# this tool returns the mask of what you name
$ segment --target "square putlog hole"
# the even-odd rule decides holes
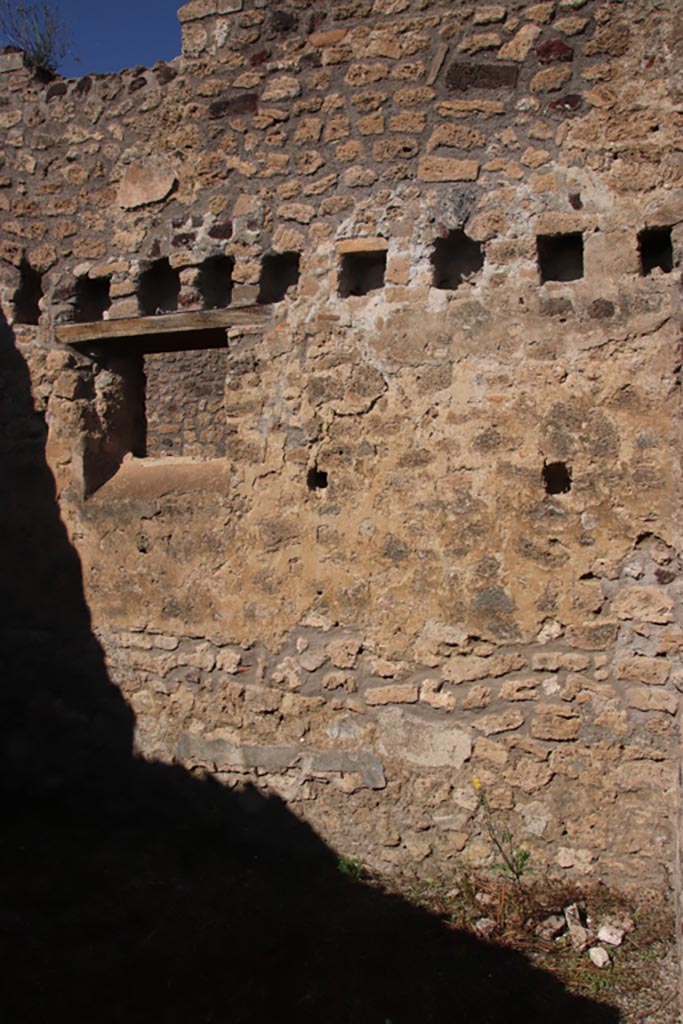
[[[284,253],[271,253],[263,255],[257,300],[258,304],[270,304],[279,302],[284,299],[289,288],[298,283],[300,272],[300,254],[296,252],[286,252]]]
[[[572,483],[572,476],[571,471],[567,464],[563,462],[543,463],[542,479],[547,493],[552,495],[571,492]]]
[[[450,230],[446,236],[435,240],[431,260],[434,269],[433,284],[437,289],[451,290],[455,289],[467,278],[480,270],[484,263],[482,248],[479,243],[468,237],[462,229]]]
[[[351,252],[342,254],[339,282],[339,293],[340,297],[362,296],[384,287],[387,256],[386,250],[363,252]]]
[[[20,282],[13,298],[15,323],[29,325],[38,325],[40,317],[40,301],[43,296],[42,277],[38,271],[34,270],[24,256],[20,265]]]
[[[111,306],[110,291],[110,281],[109,277],[92,279],[82,275],[76,280],[75,291],[75,301],[74,316],[75,322],[84,323],[102,321],[104,312]]]
[[[234,267],[234,258],[225,256],[213,256],[203,262],[199,269],[197,281],[197,287],[202,297],[204,309],[215,309],[224,308],[230,305],[232,298],[233,284],[232,275]]]
[[[558,281],[563,282],[577,280],[584,276],[583,242],[583,235],[579,232],[575,233],[537,236],[537,248],[538,262],[542,283],[550,281]]]
[[[140,316],[152,316],[177,311],[180,288],[180,283],[178,271],[171,267],[168,258],[163,258],[152,263],[140,276],[138,284],[138,300]]]
[[[640,272],[642,276],[649,276],[654,269],[659,269],[666,273],[671,273],[674,263],[671,227],[657,227],[642,230],[638,236],[638,246],[640,261]]]

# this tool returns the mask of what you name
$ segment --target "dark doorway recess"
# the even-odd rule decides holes
[[[74,320],[79,323],[88,323],[102,320],[104,312],[111,306],[110,293],[110,278],[89,278],[84,276],[77,279],[75,289],[75,299]]]
[[[582,278],[584,274],[583,235],[579,232],[574,233],[537,236],[537,248],[538,262],[542,283],[549,281],[570,281]]]
[[[386,267],[386,250],[378,251],[343,253],[342,257],[339,281],[339,296],[344,297],[365,295],[372,291],[383,288],[384,284]]]
[[[180,290],[180,284],[178,271],[172,268],[167,258],[153,262],[140,276],[138,288],[138,300],[140,314],[144,316],[153,316],[160,313],[177,311],[178,305],[178,298]]]
[[[202,297],[204,309],[213,309],[224,308],[230,305],[232,299],[233,283],[232,275],[234,267],[234,259],[226,256],[215,256],[207,259],[199,268],[197,283],[198,289]]]
[[[270,304],[279,302],[283,300],[289,288],[297,284],[299,278],[300,254],[295,252],[286,252],[284,253],[272,253],[264,255],[261,268],[260,286],[257,300],[258,304]]]
[[[642,230],[638,236],[638,246],[640,261],[640,271],[642,276],[648,276],[656,267],[667,273],[672,272],[674,263],[671,227],[656,227]]]
[[[481,245],[467,236],[463,229],[455,229],[448,232],[446,236],[435,240],[431,257],[431,261],[434,269],[433,278],[434,287],[447,290],[454,290],[469,276],[476,273],[483,267],[484,259]]]
[[[327,488],[328,484],[328,475],[326,471],[322,471],[316,465],[308,470],[307,477],[307,486],[310,491],[314,491]]]
[[[24,258],[20,265],[20,284],[13,298],[15,322],[19,324],[37,325],[40,317],[40,301],[43,295],[42,280],[41,274],[31,267],[30,263]]]
[[[570,468],[563,462],[557,462],[545,463],[542,472],[542,477],[546,492],[549,494],[557,494],[570,492],[572,484],[572,477]]]

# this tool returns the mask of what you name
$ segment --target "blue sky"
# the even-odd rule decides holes
[[[159,60],[169,60],[180,53],[180,29],[176,12],[185,0],[48,0],[48,6],[60,12],[72,52],[60,64],[59,72],[66,77],[81,76],[91,72],[108,72],[141,65],[150,66]],[[10,6],[18,4],[21,0],[10,0]],[[6,43],[5,39],[0,36],[0,43]],[[28,7],[31,0],[25,0]],[[42,1],[35,4],[42,7]]]

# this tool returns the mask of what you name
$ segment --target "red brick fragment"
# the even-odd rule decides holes
[[[549,64],[559,62],[569,62],[573,60],[574,52],[563,40],[556,38],[541,42],[536,48],[537,58],[541,64]]]

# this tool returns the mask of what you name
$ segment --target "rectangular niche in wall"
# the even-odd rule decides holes
[[[537,237],[537,252],[539,269],[542,283],[553,281],[565,282],[581,279],[584,275],[583,235],[579,232],[565,234],[543,235]]]
[[[90,496],[115,475],[129,454],[139,460],[175,457],[204,462],[224,457],[226,448],[225,384],[228,367],[228,352],[225,328],[209,328],[199,330],[174,332],[142,337],[128,336],[89,345],[87,350],[94,362],[90,413],[84,443],[84,473],[85,493]]]
[[[641,230],[638,236],[638,246],[640,261],[640,271],[642,276],[648,276],[657,268],[668,274],[673,270],[673,251],[671,227],[654,227]]]

